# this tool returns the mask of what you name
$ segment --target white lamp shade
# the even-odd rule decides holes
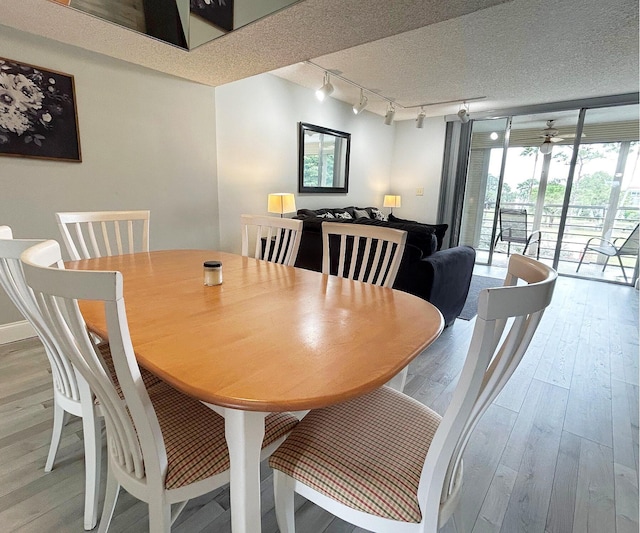
[[[385,207],[396,208],[401,207],[401,196],[399,195],[385,195],[384,198],[383,203],[383,207]]]
[[[549,139],[545,139],[545,140],[539,149],[540,153],[546,155],[552,152],[552,144],[550,140]]]
[[[296,211],[295,198],[293,193],[273,193],[268,195],[268,212],[280,214],[294,212]]]

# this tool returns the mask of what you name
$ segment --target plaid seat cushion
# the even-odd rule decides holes
[[[151,387],[148,391],[157,416],[164,440],[168,461],[168,468],[165,481],[166,489],[173,489],[205,479],[229,468],[230,460],[224,432],[224,418],[219,415],[198,401],[176,390],[163,381]],[[266,417],[263,448],[284,436],[297,424],[298,420],[290,413],[272,413]]]
[[[121,398],[124,398],[117,377],[109,345],[106,341],[97,345],[97,347],[107,367],[108,372],[109,372],[117,392]],[[144,384],[147,389],[154,385],[163,382],[160,378],[148,371],[142,367],[139,367]]]
[[[367,395],[341,404],[312,411],[299,423],[286,440],[270,458],[270,466],[283,472],[321,493],[350,507],[374,515],[407,522],[420,522],[422,518],[417,498],[417,490],[425,457],[441,419],[440,415],[411,398],[388,387],[383,387]]]

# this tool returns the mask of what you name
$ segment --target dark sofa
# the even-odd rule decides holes
[[[294,218],[303,220],[303,232],[297,260],[295,266],[317,271],[322,270],[322,234],[321,225],[324,221],[384,226],[407,231],[407,241],[396,280],[393,287],[420,297],[430,302],[440,310],[447,326],[452,324],[464,306],[468,292],[475,259],[475,250],[467,246],[459,246],[442,250],[442,243],[447,228],[446,224],[432,225],[401,219],[391,215],[387,218],[375,207],[360,208],[353,206],[344,208],[328,208],[314,210],[300,209]]]

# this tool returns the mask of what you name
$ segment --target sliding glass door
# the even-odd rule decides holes
[[[464,192],[459,243],[473,246],[477,251],[477,262],[491,265],[506,266],[508,250],[522,253],[525,243],[514,237],[515,229],[507,230],[501,222],[500,211],[508,210],[526,220],[526,235],[533,235],[527,253],[551,265],[562,273],[625,282],[617,257],[602,272],[607,256],[588,249],[578,273],[577,268],[589,239],[594,244],[604,244],[595,237],[621,244],[639,222],[640,184],[638,129],[638,105],[605,108],[576,110],[473,121]],[[623,258],[628,280],[633,279],[638,255]]]
[[[617,258],[607,259],[607,255],[593,251],[598,247],[608,248],[607,241],[618,247],[631,233],[640,220],[640,183],[638,125],[638,106],[631,106],[586,110],[583,129],[580,138],[571,190],[567,202],[563,238],[557,253],[557,267],[560,273],[575,274],[588,241],[593,246],[585,253],[578,275],[625,282],[625,276]],[[621,257],[627,280],[633,278],[638,255]]]

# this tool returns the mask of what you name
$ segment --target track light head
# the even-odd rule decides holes
[[[465,102],[464,101],[460,109],[457,114],[457,115],[462,123],[466,123],[470,121],[469,113],[469,109]]]
[[[366,96],[364,96],[363,90],[361,87],[360,92],[360,99],[358,103],[353,105],[352,109],[354,114],[358,114],[362,112],[368,104],[368,100]]]
[[[424,120],[426,116],[426,112],[425,112],[423,107],[421,107],[416,119],[416,128],[421,129],[424,127]]]
[[[389,103],[389,105],[386,113],[384,119],[384,124],[387,125],[392,125],[395,114],[395,108],[392,103]]]
[[[464,109],[459,110],[457,114],[457,115],[462,123],[466,123],[469,122],[469,118],[467,110],[463,108]]]
[[[333,86],[330,82],[330,76],[328,72],[325,72],[323,84],[321,88],[316,91],[316,96],[319,101],[324,101],[326,97],[332,94],[334,90]]]

